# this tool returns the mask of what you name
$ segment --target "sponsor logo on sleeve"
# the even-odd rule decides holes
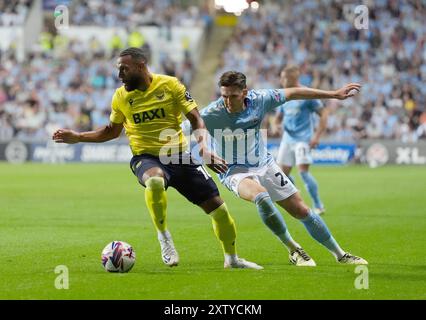
[[[188,91],[185,91],[185,98],[188,102],[192,102],[194,101],[192,97]]]

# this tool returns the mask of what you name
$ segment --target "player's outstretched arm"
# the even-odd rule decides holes
[[[94,131],[81,132],[77,132],[73,130],[65,129],[60,129],[54,132],[52,138],[55,142],[60,143],[74,144],[80,142],[99,142],[97,143],[108,141],[117,138],[120,134],[124,125],[110,122],[109,124]]]
[[[361,85],[357,83],[350,83],[339,89],[331,91],[315,89],[311,88],[304,87],[300,87],[288,88],[284,89],[285,96],[287,101],[291,100],[306,99],[336,99],[343,100],[353,96],[360,91]]]
[[[205,164],[216,173],[226,173],[228,167],[224,159],[221,158],[214,153],[210,151],[207,143],[208,139],[207,138],[209,134],[207,130],[204,122],[202,118],[197,109],[193,109],[185,115],[188,119],[191,124],[192,129],[195,137],[200,147],[200,155],[203,159]]]

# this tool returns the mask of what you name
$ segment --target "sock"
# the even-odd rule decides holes
[[[225,262],[225,263],[229,264],[233,264],[233,263],[237,262],[238,258],[239,257],[235,254],[229,254],[225,253],[224,255],[225,259],[224,258]]]
[[[315,208],[322,208],[323,206],[322,202],[320,200],[318,190],[318,185],[314,177],[307,171],[301,171],[300,174],[304,182],[306,190],[307,190],[311,197],[314,203]]]
[[[224,203],[210,213],[209,214],[212,219],[213,228],[217,238],[219,239],[222,245],[223,250],[225,254],[225,258],[236,258],[236,249],[235,245],[236,237],[236,230],[235,223],[233,219],[230,215],[225,203]]]
[[[304,225],[311,236],[317,241],[323,245],[333,254],[334,254],[337,259],[340,259],[345,253],[340,247],[336,241],[332,236],[324,221],[323,221],[321,217],[315,214],[310,210],[307,217],[300,220]]]
[[[172,239],[172,237],[169,231],[168,230],[162,231],[157,230],[158,235],[158,239],[161,240],[168,240]]]
[[[259,214],[261,218],[264,223],[281,241],[288,249],[291,252],[301,246],[293,240],[288,230],[284,219],[279,211],[273,203],[268,193],[266,192],[262,192],[257,195],[255,199],[255,203]]]
[[[146,188],[145,193],[145,199],[148,210],[151,216],[153,222],[159,234],[159,238],[161,238],[160,234],[166,237],[167,236],[166,232],[167,228],[166,219],[167,199],[166,195],[164,178],[160,177],[152,177],[145,181]]]

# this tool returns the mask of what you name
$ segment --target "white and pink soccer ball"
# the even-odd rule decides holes
[[[111,272],[117,272],[124,273],[130,271],[134,265],[136,257],[135,252],[130,244],[122,241],[114,241],[110,243],[103,249],[101,257],[102,261],[102,264],[106,271]]]

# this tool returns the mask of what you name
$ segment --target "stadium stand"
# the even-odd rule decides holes
[[[404,141],[415,141],[421,138],[426,138],[426,85],[426,27],[424,23],[426,14],[426,3],[422,1],[389,1],[381,0],[369,2],[369,29],[357,31],[348,15],[349,10],[354,11],[353,4],[343,4],[348,1],[292,1],[262,5],[256,13],[248,11],[243,14],[232,38],[222,56],[221,68],[217,70],[216,79],[224,70],[235,69],[245,73],[252,88],[279,88],[279,72],[285,64],[294,63],[302,67],[301,84],[324,89],[334,88],[349,82],[359,82],[363,84],[362,93],[358,97],[344,102],[328,101],[328,105],[333,111],[328,124],[328,139],[335,141],[354,141],[365,138],[397,139]]]
[[[242,14],[231,38],[225,43],[219,67],[213,77],[217,78],[225,70],[236,69],[247,74],[250,87],[261,88],[279,87],[278,76],[281,68],[290,62],[301,65],[303,73],[301,80],[303,84],[324,89],[335,88],[347,82],[359,82],[363,84],[362,94],[346,102],[326,101],[331,111],[326,138],[331,141],[355,141],[366,138],[392,139],[407,142],[426,138],[426,27],[425,23],[426,4],[420,0],[406,1],[393,1],[377,0],[369,4],[369,30],[356,30],[348,19],[346,5],[339,1],[294,1],[263,3],[257,11],[248,10]],[[149,51],[153,43],[132,28],[138,25],[156,26],[162,33],[181,25],[207,27],[212,18],[204,8],[180,7],[170,0],[116,1],[107,2],[74,0],[70,1],[70,23],[78,25],[95,25],[107,28],[126,27],[127,38],[112,36],[107,43],[95,38],[85,41],[46,30],[40,34],[38,44],[23,63],[18,61],[13,50],[0,50],[0,140],[18,138],[30,140],[48,139],[53,128],[65,127],[83,130],[99,127],[107,122],[112,94],[119,84],[114,67],[116,53],[127,45],[145,46]],[[178,61],[166,50],[160,54],[154,71],[178,76],[189,88],[196,72],[195,63],[190,53],[182,49],[184,59]],[[16,0],[12,1],[0,1],[0,25],[21,24],[32,1]],[[272,138],[271,124],[267,123]]]
[[[49,139],[52,131],[60,126],[80,130],[88,130],[97,128],[109,122],[110,101],[115,89],[121,85],[117,77],[115,66],[116,57],[121,50],[129,46],[144,47],[149,53],[151,49],[150,43],[136,27],[132,29],[127,26],[125,36],[114,34],[105,42],[96,37],[91,37],[88,41],[80,37],[56,32],[47,25],[40,35],[39,40],[23,63],[18,62],[14,50],[10,49],[0,53],[0,140],[8,140],[16,138],[26,141],[43,141]],[[106,11],[102,21],[95,20],[101,15],[92,15],[102,2],[99,1],[72,1],[70,5],[71,23],[95,25],[104,24],[106,29],[116,30],[127,19],[122,17],[129,9],[136,14],[142,14],[144,10],[170,5],[172,1],[115,1],[101,7]],[[176,76],[190,89],[194,70],[194,63],[189,44],[183,39],[170,39],[166,33],[167,42],[159,51],[158,64],[152,66],[155,72]],[[204,26],[207,19],[192,7],[186,8],[171,6],[169,11],[165,10],[164,15],[172,13],[180,17],[180,24]],[[183,56],[182,60],[175,59],[178,54]],[[116,15],[110,20],[106,19],[110,15]],[[149,21],[141,19],[141,25]],[[174,56],[170,55],[170,50],[174,50]],[[141,2],[146,5],[140,10]],[[161,32],[161,26],[155,26]],[[114,8],[121,8],[115,12]],[[161,34],[156,38],[161,39]]]
[[[109,27],[126,27],[130,25],[174,26],[192,26],[204,24],[206,12],[201,7],[201,9],[193,5],[186,10],[182,10],[182,7],[178,5],[179,1],[167,0],[123,0],[109,1],[95,0],[89,1],[81,0],[73,1],[71,18],[73,24],[80,25],[95,25]]]

